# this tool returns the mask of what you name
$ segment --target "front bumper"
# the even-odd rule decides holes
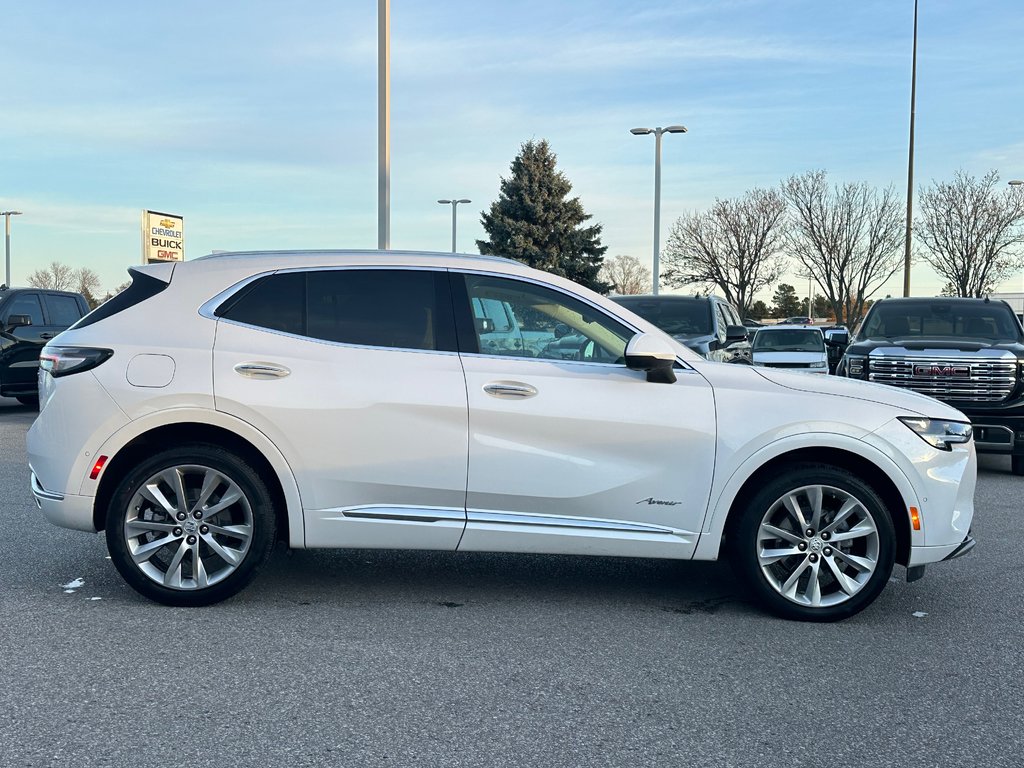
[[[95,533],[97,529],[93,524],[93,513],[94,497],[83,496],[75,494],[61,494],[46,490],[40,484],[35,472],[31,472],[30,486],[37,505],[48,522],[58,526]]]

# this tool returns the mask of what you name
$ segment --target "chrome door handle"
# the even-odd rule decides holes
[[[486,393],[494,397],[506,399],[522,399],[532,397],[538,394],[538,390],[534,387],[527,384],[504,382],[495,382],[484,385],[483,389]]]
[[[248,378],[259,379],[276,379],[285,377],[290,374],[290,370],[285,367],[267,363],[239,363],[234,366],[234,371],[239,374]]]

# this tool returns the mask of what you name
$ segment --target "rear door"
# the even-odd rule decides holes
[[[215,407],[255,425],[281,449],[296,475],[305,516],[306,546],[455,549],[463,530],[468,447],[467,402],[463,372],[456,348],[453,316],[446,271],[421,269],[355,268],[279,272],[261,279],[217,312],[220,317],[214,351]]]
[[[20,291],[7,303],[2,321],[3,346],[0,352],[0,381],[5,392],[30,394],[36,390],[37,384],[38,359],[42,346],[54,335],[46,324],[40,293],[36,291]],[[8,319],[14,315],[27,315],[31,320],[31,325],[7,329]]]

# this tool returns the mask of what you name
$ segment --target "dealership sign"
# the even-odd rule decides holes
[[[184,261],[183,216],[147,210],[144,210],[142,216],[143,263],[148,264],[157,262]]]

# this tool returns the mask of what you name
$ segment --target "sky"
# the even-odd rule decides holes
[[[451,246],[451,207],[437,204],[438,198],[469,198],[473,204],[459,206],[458,250],[474,253],[485,234],[480,224],[523,141],[547,139],[611,255],[633,255],[650,265],[653,246],[654,138],[629,134],[629,128],[684,124],[690,132],[663,138],[661,244],[676,217],[812,169],[826,169],[833,183],[863,181],[906,194],[913,0],[650,0],[642,3],[595,0],[448,0],[438,3],[391,0],[391,247],[448,252]],[[184,215],[186,259],[218,250],[341,248],[377,248],[377,0],[204,1],[152,5],[114,0],[85,3],[0,0],[0,209],[24,211],[10,222],[13,284],[53,261],[95,269],[107,291],[126,280],[126,268],[141,261],[140,219],[143,208]],[[994,168],[1003,181],[1024,177],[1023,9],[1019,0],[920,0],[914,187],[950,178],[959,169],[978,176]],[[912,272],[912,294],[935,295],[945,282],[920,263]],[[902,293],[900,273],[878,295]],[[1001,289],[1024,290],[1019,272]]]

